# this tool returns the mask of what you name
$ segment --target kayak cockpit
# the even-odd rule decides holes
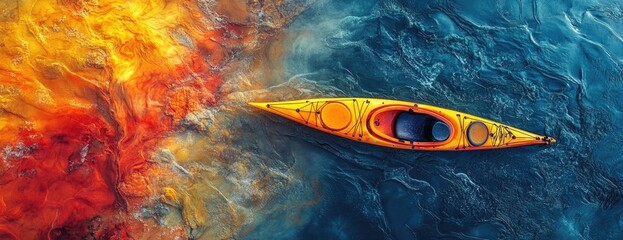
[[[394,129],[393,136],[401,140],[417,142],[440,142],[448,139],[450,135],[450,129],[446,123],[430,115],[412,112],[407,112],[403,111],[398,113],[394,123]]]
[[[371,133],[384,140],[393,142],[397,144],[404,144],[424,146],[436,146],[446,144],[450,139],[453,133],[452,127],[446,119],[442,116],[433,112],[410,107],[400,106],[389,106],[379,109],[372,113],[369,121],[369,126]]]

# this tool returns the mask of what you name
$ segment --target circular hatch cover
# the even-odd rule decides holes
[[[351,113],[349,109],[345,104],[338,102],[329,102],[322,108],[320,116],[322,123],[325,127],[331,130],[336,131],[341,130],[347,127],[351,122]]]
[[[449,126],[445,123],[441,121],[436,121],[438,122],[435,122],[432,128],[432,134],[433,140],[438,142],[447,140],[450,136],[450,130]]]
[[[480,146],[484,144],[487,140],[489,135],[489,132],[487,127],[484,123],[480,122],[471,122],[467,130],[467,136],[470,143],[474,146]]]

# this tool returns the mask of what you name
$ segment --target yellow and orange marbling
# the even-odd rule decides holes
[[[165,181],[173,169],[161,165],[178,163],[151,161],[157,155],[184,160],[199,154],[219,154],[214,152],[191,153],[187,150],[200,142],[180,143],[175,136],[182,120],[192,113],[218,104],[234,87],[225,85],[227,75],[239,70],[238,56],[256,54],[274,30],[286,24],[296,13],[286,16],[278,10],[285,1],[225,1],[143,0],[139,1],[101,0],[3,0],[0,6],[0,239],[37,239],[80,238],[125,239],[208,237],[225,238],[235,236],[235,231],[224,227],[215,229],[213,233],[204,234],[207,225],[223,216],[209,216],[209,210],[196,202],[207,201],[193,192],[224,194],[210,186],[219,185],[219,176],[203,176],[197,180],[182,180],[172,183]],[[167,226],[135,216],[142,206],[154,200],[180,210],[180,220],[171,219]],[[233,228],[242,226],[241,214],[225,214]],[[262,64],[252,62],[245,65],[252,68]],[[274,20],[262,22],[260,15]],[[235,213],[235,207],[221,210]],[[236,166],[243,173],[245,166]]]

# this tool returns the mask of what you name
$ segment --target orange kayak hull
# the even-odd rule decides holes
[[[365,98],[320,98],[278,102],[255,102],[249,104],[263,110],[286,118],[324,132],[356,141],[392,148],[418,150],[447,151],[482,150],[524,146],[550,144],[557,141],[553,138],[536,134],[473,115],[429,105],[393,100]],[[440,123],[445,139],[440,139],[420,141],[401,137],[395,128],[401,114],[422,116]]]

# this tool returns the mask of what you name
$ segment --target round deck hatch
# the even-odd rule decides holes
[[[437,121],[433,124],[432,131],[432,137],[434,141],[438,141],[438,142],[447,140],[450,136],[450,129],[447,124],[441,121]]]
[[[471,122],[467,130],[467,136],[470,143],[474,146],[480,146],[484,144],[487,140],[489,136],[489,131],[487,127],[484,123],[480,122]]]
[[[334,131],[338,131],[343,129],[349,126],[351,122],[351,113],[349,109],[345,104],[338,102],[329,102],[321,109],[320,118],[324,127]]]

